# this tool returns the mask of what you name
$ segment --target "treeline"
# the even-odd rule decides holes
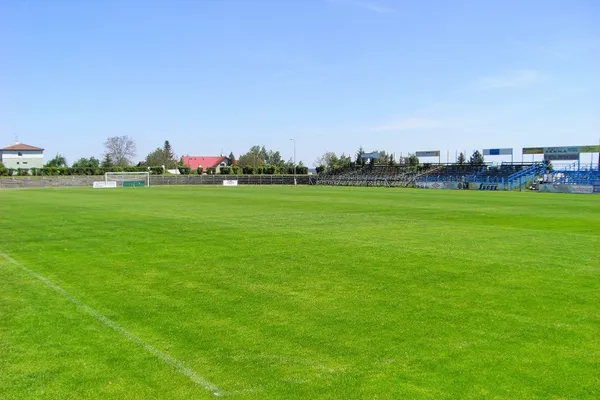
[[[0,176],[72,176],[95,175],[103,175],[107,172],[148,172],[152,175],[164,175],[165,171],[162,166],[147,167],[145,166],[111,167],[107,168],[79,167],[51,167],[24,169],[12,169],[0,167]],[[224,175],[279,175],[294,174],[294,167],[280,167],[269,165],[264,165],[257,167],[247,166],[242,168],[238,166],[224,167],[220,167],[219,171],[214,167],[207,168],[205,172],[182,166],[176,167],[181,175],[202,174],[213,175],[217,174]],[[299,175],[308,174],[308,168],[304,166],[296,166],[295,173]]]
[[[400,166],[417,167],[432,164],[436,162],[422,164],[418,157],[414,154],[409,153],[406,157],[401,156],[398,158],[392,153],[388,153],[382,150],[376,150],[367,154],[361,146],[354,157],[343,153],[339,156],[330,151],[325,153],[317,158],[314,164],[317,173],[350,167],[361,167],[371,165],[379,165]],[[483,156],[477,149],[467,161],[465,154],[461,152],[457,160],[456,164],[461,165],[482,166],[486,163]]]
[[[255,167],[249,165],[242,167],[238,166],[224,167],[220,167],[220,174],[225,175],[266,175],[291,175],[295,173],[299,175],[306,175],[309,171],[308,167],[301,165],[297,165],[294,172],[294,167],[286,165],[282,166],[272,165],[263,165]],[[216,170],[213,168],[209,168],[209,169]]]
[[[149,172],[152,174],[163,174],[163,168],[162,167],[112,167],[104,168],[100,167],[96,168],[92,167],[49,167],[25,169],[18,169],[0,168],[0,176],[58,176],[81,175],[103,175],[107,172]]]

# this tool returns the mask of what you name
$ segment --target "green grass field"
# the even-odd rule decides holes
[[[595,399],[600,398],[600,196],[365,188],[287,187],[156,187],[108,190],[77,189],[0,191],[0,398],[13,399],[199,399],[221,397],[236,399]]]

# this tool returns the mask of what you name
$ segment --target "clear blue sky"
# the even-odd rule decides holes
[[[297,139],[297,157],[309,165],[326,150],[354,153],[361,144],[366,150],[381,149],[398,154],[423,150],[460,150],[507,147],[596,144],[600,137],[600,2],[596,0],[411,1],[381,0],[195,0],[169,1],[141,0],[7,0],[0,3],[0,144],[9,145],[17,134],[21,142],[46,148],[48,157],[60,151],[71,162],[82,156],[101,156],[106,136],[129,135],[137,141],[139,160],[168,138],[178,155],[210,155],[232,151],[238,155],[257,143],[281,151],[286,159],[292,156],[291,136]]]

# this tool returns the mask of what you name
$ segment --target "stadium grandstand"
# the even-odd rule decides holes
[[[561,184],[568,184],[589,185],[600,186],[600,164],[593,164],[578,165],[575,162],[574,164],[555,170],[551,173],[547,174],[545,178],[549,176],[548,183]]]
[[[474,166],[467,164],[425,164],[417,166],[392,166],[380,165],[350,166],[328,170],[318,176],[317,183],[322,185],[343,186],[389,186],[404,187],[413,185],[417,187],[426,187],[428,183],[438,182],[489,183],[509,185],[509,183],[513,185],[520,180],[531,181],[536,176],[543,173],[544,163],[512,164]]]
[[[350,165],[342,168],[329,169],[318,175],[317,184],[323,185],[342,186],[405,186],[412,182],[420,176],[427,173],[432,167],[428,165],[418,166],[409,166],[399,165],[395,166],[383,165],[372,165],[358,166]]]
[[[581,153],[595,153],[600,151],[600,146],[574,146],[568,147],[523,148],[523,154],[540,154],[544,156],[542,161],[520,162],[512,161],[512,149],[484,149],[483,155],[511,155],[511,160],[498,163],[485,162],[475,163],[429,163],[413,165],[379,165],[373,161],[359,165],[351,163],[343,167],[331,168],[319,173],[315,183],[321,185],[344,186],[376,186],[454,189],[505,190],[518,190],[529,189],[546,191],[600,193],[600,166],[595,163],[583,164],[580,157]],[[440,155],[438,151],[421,153]],[[552,165],[553,160],[557,165]]]

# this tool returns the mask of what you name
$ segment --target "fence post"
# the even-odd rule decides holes
[[[522,191],[522,176],[519,176],[519,191]]]

